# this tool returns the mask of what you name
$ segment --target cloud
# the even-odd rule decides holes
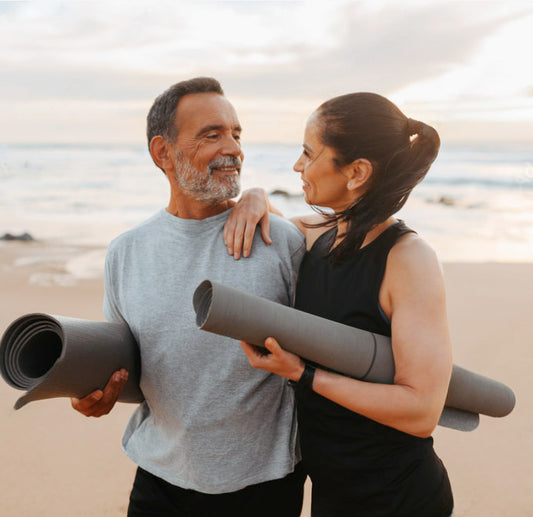
[[[506,5],[494,2],[453,2],[442,0],[431,2],[380,0],[352,2],[347,0],[255,1],[198,1],[160,0],[156,2],[122,1],[43,1],[37,2],[0,2],[0,66],[4,80],[0,82],[0,101],[13,107],[9,112],[15,119],[20,112],[26,128],[33,112],[49,115],[47,123],[54,124],[53,114],[47,107],[75,106],[81,119],[95,120],[89,112],[104,114],[112,106],[116,106],[114,116],[123,118],[123,127],[130,124],[133,105],[139,122],[154,97],[175,81],[198,75],[211,75],[220,79],[229,98],[234,101],[248,128],[266,128],[269,134],[298,138],[306,115],[326,98],[356,90],[376,91],[391,97],[431,102],[431,97],[418,96],[417,85],[434,90],[448,77],[446,95],[437,99],[446,113],[446,100],[478,92],[477,84],[468,84],[469,75],[461,73],[478,61],[480,51],[493,36],[533,9],[522,3]],[[461,91],[453,91],[459,73],[463,76]],[[69,120],[63,117],[60,130],[66,135]],[[490,95],[479,98],[490,103]]]
[[[442,74],[456,66],[468,63],[484,40],[500,26],[512,20],[517,15],[473,16],[461,3],[432,4],[422,7],[417,7],[393,4],[370,12],[359,2],[346,6],[339,12],[331,30],[334,43],[323,48],[312,45],[287,47],[284,52],[293,58],[283,66],[274,64],[234,71],[225,75],[224,81],[239,93],[252,92],[263,95],[328,96],[349,91],[362,90],[380,91],[388,94],[406,86]]]
[[[9,9],[0,19],[1,47],[0,64],[9,80],[0,85],[0,95],[19,99],[31,94],[52,98],[70,97],[74,98],[127,99],[151,95],[155,86],[199,74],[216,75],[235,95],[305,97],[323,97],[342,92],[363,89],[390,92],[441,73],[458,64],[466,62],[483,40],[499,25],[509,20],[503,14],[492,18],[479,7],[474,16],[460,3],[439,3],[421,7],[414,4],[378,3],[380,8],[369,9],[367,2],[306,2],[160,2],[154,3],[46,2],[38,6],[31,2]]]

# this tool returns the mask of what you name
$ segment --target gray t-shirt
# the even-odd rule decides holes
[[[265,245],[257,231],[250,258],[235,260],[227,254],[222,235],[229,211],[202,220],[180,219],[163,209],[149,220],[116,238],[110,245],[106,259],[104,312],[109,321],[124,321],[129,325],[141,351],[141,387],[146,399],[136,410],[128,423],[123,439],[124,452],[140,467],[179,487],[215,494],[235,491],[252,484],[283,477],[291,471],[298,460],[296,448],[296,425],[292,390],[284,378],[251,367],[238,341],[199,330],[196,325],[192,299],[195,288],[203,280],[210,279],[286,305],[292,304],[298,266],[305,250],[303,235],[291,223],[271,215],[272,246]]]

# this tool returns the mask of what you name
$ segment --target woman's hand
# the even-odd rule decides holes
[[[256,228],[260,224],[262,237],[265,243],[269,245],[272,243],[269,232],[269,211],[270,207],[267,195],[263,189],[257,188],[245,190],[240,199],[233,208],[224,227],[223,237],[229,254],[233,256],[237,260],[242,256],[246,258],[250,255],[253,240]]]
[[[302,375],[305,365],[302,359],[298,356],[282,349],[278,342],[274,338],[270,337],[265,340],[265,347],[269,354],[259,348],[241,340],[241,345],[248,358],[251,365],[256,368],[266,370],[291,380],[298,381]]]

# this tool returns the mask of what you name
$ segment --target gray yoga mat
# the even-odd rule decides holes
[[[311,361],[352,377],[371,382],[392,383],[394,376],[394,364],[390,338],[328,320],[246,293],[216,282],[205,280],[196,289],[193,298],[197,326],[203,330],[245,341],[258,346],[264,346],[265,339],[270,336],[275,337],[285,349]],[[515,397],[511,389],[499,382],[454,365],[446,402],[446,407],[438,424],[465,431],[475,429],[479,422],[479,414],[501,417],[510,413],[514,407]]]
[[[144,399],[139,387],[140,363],[138,347],[127,325],[118,323],[100,322],[39,313],[33,313],[22,316],[11,323],[4,333],[0,342],[0,372],[5,381],[15,388],[28,392],[17,400],[14,407],[18,409],[32,401],[57,397],[82,397],[97,389],[103,389],[113,372],[125,367],[129,374],[128,380],[119,399],[120,402],[137,403]]]

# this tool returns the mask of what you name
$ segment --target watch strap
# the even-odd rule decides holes
[[[300,390],[313,391],[312,387],[315,373],[316,370],[315,367],[307,363],[306,362],[304,370],[299,380],[295,381],[289,380],[288,384],[294,388]]]

